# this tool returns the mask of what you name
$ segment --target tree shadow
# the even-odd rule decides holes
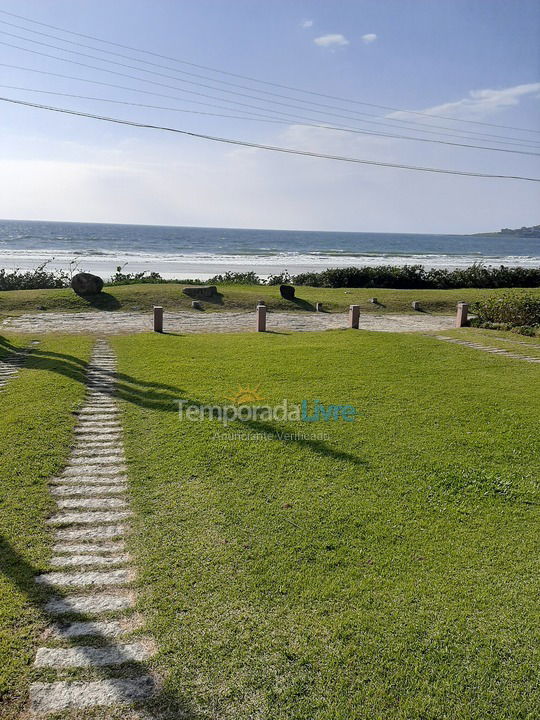
[[[60,615],[47,611],[47,603],[51,600],[67,600],[75,595],[84,595],[90,597],[97,591],[94,587],[82,588],[69,592],[58,586],[49,586],[37,583],[35,578],[45,572],[51,572],[50,568],[40,569],[29,563],[13,547],[6,538],[0,535],[0,572],[23,594],[25,601],[38,611],[41,619],[47,626],[47,641],[56,628],[62,629],[71,622],[98,622],[102,617],[89,613],[73,611]],[[180,717],[186,720],[198,720],[202,717],[189,703],[186,698],[180,698],[169,691],[162,691],[154,680],[155,695],[145,701],[133,702],[128,692],[122,701],[137,709],[145,710],[151,705],[157,708],[166,706],[168,711],[177,713],[169,717]],[[135,678],[142,675],[150,675],[150,670],[144,662],[127,661],[118,665],[93,666],[93,671],[101,676],[102,680],[130,677]],[[104,635],[92,635],[73,637],[57,636],[53,639],[61,639],[65,644],[56,647],[75,647],[84,654],[86,646],[93,651],[97,647],[104,649],[117,647],[118,642]],[[117,688],[116,692],[122,695],[122,690]],[[99,645],[95,645],[95,639],[99,639]],[[99,589],[106,592],[108,588],[104,587]],[[85,646],[85,641],[94,643]],[[133,640],[137,640],[137,635],[133,635]],[[127,638],[125,642],[133,641]]]
[[[209,403],[198,398],[185,396],[185,390],[179,387],[163,383],[146,381],[121,372],[103,370],[102,375],[114,378],[115,384],[114,395],[124,401],[142,408],[168,412],[178,412],[178,400],[184,400],[187,404],[199,406]],[[26,357],[23,368],[56,372],[86,385],[87,364],[71,355],[32,348]],[[257,420],[236,421],[236,427],[249,428],[257,432],[263,432],[272,436],[277,440],[284,443],[302,445],[325,457],[333,457],[338,460],[346,460],[364,466],[365,461],[353,454],[336,449],[322,441],[299,438],[292,441],[285,436],[291,432],[281,426]],[[15,346],[0,335],[0,342],[9,347],[11,352],[20,352],[27,348]],[[313,427],[309,424],[309,433],[313,433]],[[302,422],[302,428],[307,427]],[[320,427],[327,427],[326,423]]]

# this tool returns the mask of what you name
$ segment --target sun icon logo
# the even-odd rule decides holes
[[[262,401],[263,399],[259,392],[260,385],[254,388],[238,386],[237,392],[227,397],[227,399],[232,401],[234,404],[239,405],[253,404]]]

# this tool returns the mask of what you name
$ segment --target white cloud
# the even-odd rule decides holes
[[[300,26],[305,29],[310,28],[313,26],[314,22],[315,21],[307,19],[302,21]]]
[[[348,45],[349,41],[344,35],[335,33],[337,34],[329,34],[318,37],[314,39],[314,43],[319,46],[323,47],[342,46]]]
[[[364,34],[361,38],[365,45],[366,44],[370,44],[376,41],[378,36],[374,33],[366,33],[368,34]]]
[[[487,89],[473,90],[469,92],[468,96],[457,101],[442,104],[424,109],[419,112],[431,115],[441,115],[450,116],[462,119],[476,119],[519,104],[521,98],[529,96],[536,96],[540,91],[540,83],[529,83],[497,90]],[[409,113],[395,112],[388,116],[403,119],[414,119]]]

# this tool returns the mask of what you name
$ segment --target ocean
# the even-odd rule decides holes
[[[107,279],[121,265],[125,272],[157,271],[165,278],[199,278],[203,280],[226,271],[254,271],[262,277],[287,270],[292,274],[354,265],[421,264],[431,268],[458,268],[480,261],[488,265],[540,267],[540,239],[499,236],[491,237],[448,235],[329,232],[158,226],[0,220],[0,268],[26,270],[48,261],[49,267],[66,269],[74,262],[78,270],[96,273]]]

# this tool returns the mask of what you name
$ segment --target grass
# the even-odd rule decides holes
[[[168,709],[171,717],[274,720],[499,720],[535,718],[540,701],[537,580],[539,571],[538,438],[538,367],[415,335],[334,331],[298,335],[160,336],[115,337],[112,341],[118,353],[135,525],[132,549],[138,561],[141,604],[160,649],[155,668],[166,679],[158,707]],[[228,432],[264,433],[260,439],[227,439],[217,421],[179,422],[173,400],[220,404],[239,386],[259,387],[265,403],[313,401],[354,405],[360,411],[355,423],[235,423]],[[328,433],[324,438],[286,439],[278,434],[281,430]]]
[[[505,292],[505,290],[475,289],[447,290],[338,289],[303,287],[297,287],[298,302],[291,302],[281,299],[278,286],[256,286],[224,285],[218,287],[219,296],[216,303],[204,302],[205,311],[234,310],[253,310],[259,298],[265,300],[270,310],[314,311],[316,302],[322,302],[325,310],[331,312],[343,312],[351,303],[360,304],[363,312],[392,313],[413,313],[411,304],[413,300],[420,300],[424,311],[432,313],[453,314],[459,300],[477,301]],[[183,285],[171,284],[154,285],[142,284],[106,287],[102,294],[91,300],[80,298],[71,289],[6,291],[0,292],[0,315],[9,315],[32,312],[43,309],[48,311],[117,310],[129,311],[134,309],[148,312],[155,305],[162,305],[169,310],[191,310],[191,299],[182,294]],[[540,296],[540,289],[536,288],[526,292]],[[381,304],[375,305],[368,301],[375,296]]]
[[[89,350],[87,338],[58,337],[42,339],[28,358],[24,367],[0,392],[0,586],[0,716],[5,720],[18,717],[26,703],[28,678],[38,640],[46,622],[40,610],[43,594],[34,582],[34,575],[46,565],[50,552],[50,535],[44,523],[52,505],[46,481],[57,472],[67,457],[75,418],[71,412],[81,402],[84,392],[83,373]],[[16,348],[26,346],[31,338],[0,335],[0,357],[6,356]]]

